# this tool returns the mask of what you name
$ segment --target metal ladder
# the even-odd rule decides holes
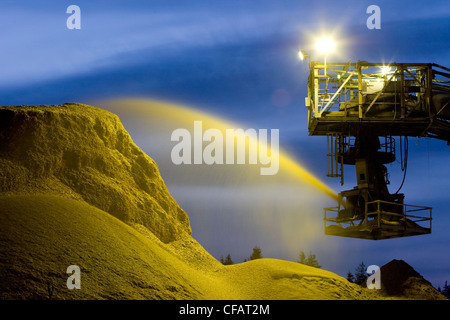
[[[341,177],[340,182],[342,186],[344,182],[343,163],[344,153],[343,135],[336,133],[327,133],[327,165],[328,169],[327,176],[330,177]]]

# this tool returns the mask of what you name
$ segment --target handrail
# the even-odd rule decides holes
[[[354,73],[355,75],[355,71],[351,72],[347,79],[343,82],[339,89],[336,91],[330,100],[320,112],[319,110],[319,116],[323,116],[321,115],[328,109],[332,102],[333,101],[335,100],[337,96],[342,90],[353,75]]]
[[[324,63],[316,61],[312,61],[310,65],[312,78],[308,82],[308,96],[313,104],[308,106],[311,112],[309,113],[310,122],[324,117],[327,112],[346,102],[358,97],[359,101],[354,101],[357,105],[352,104],[352,108],[359,106],[358,113],[360,118],[366,118],[371,110],[377,105],[386,106],[392,104],[388,101],[380,101],[388,86],[394,80],[401,85],[401,90],[396,94],[406,93],[411,86],[423,88],[418,95],[417,101],[401,95],[394,104],[402,104],[401,112],[395,120],[400,120],[409,116],[411,110],[414,110],[420,107],[420,110],[430,111],[429,100],[431,96],[431,86],[438,82],[438,79],[431,78],[433,74],[448,77],[450,78],[449,69],[437,64],[431,63],[393,63],[389,64],[381,63],[372,63],[361,61],[354,63],[347,62],[337,63],[327,63],[326,68]],[[379,79],[384,81],[384,87],[380,90],[376,90],[376,97],[366,102],[362,102],[363,88],[361,81],[365,82],[371,80]],[[385,66],[395,68],[389,74],[387,78],[382,72],[375,72],[372,68],[381,68]],[[337,85],[329,89],[325,88],[327,92],[320,92],[325,89],[320,85],[325,83],[334,82]],[[323,75],[317,71],[325,68],[332,73]],[[450,91],[450,86],[446,83],[441,83],[443,90]],[[405,103],[409,103],[409,109],[405,110]],[[427,82],[422,82],[422,76],[427,78]],[[349,93],[349,100],[345,99]],[[344,98],[343,102],[340,98]],[[413,107],[411,103],[415,104]]]
[[[376,215],[379,219],[383,216],[394,216],[407,218],[411,218],[413,222],[427,221],[431,221],[432,219],[431,215],[432,209],[431,207],[422,206],[414,205],[404,204],[382,200],[374,200],[376,201],[367,202],[364,216],[366,221],[368,217]],[[344,223],[348,221],[362,220],[360,219],[354,219],[350,218],[346,219],[340,219],[337,217],[327,217],[327,212],[334,214],[339,214],[341,207],[339,204],[339,206],[324,208],[324,221]],[[382,204],[396,205],[402,207],[402,213],[391,212],[383,210]],[[420,216],[409,214],[408,213],[419,211],[428,211],[430,216],[426,216],[420,215]],[[376,204],[378,208],[374,211],[368,211],[368,207],[372,204]],[[417,208],[410,211],[409,207]]]

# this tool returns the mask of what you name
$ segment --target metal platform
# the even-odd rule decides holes
[[[325,234],[329,235],[354,238],[377,240],[420,235],[431,234],[431,216],[432,210],[430,207],[416,206],[378,200],[366,204],[366,211],[363,217],[345,217],[343,206],[325,208],[324,224],[325,226]],[[420,216],[415,214],[420,212]]]
[[[432,137],[450,142],[450,69],[434,64],[415,64],[397,63],[389,64],[360,62],[356,63],[329,63],[311,62],[308,83],[308,97],[304,100],[308,110],[308,123],[309,135],[326,135],[331,133],[357,137],[361,128],[370,128],[371,132],[380,136],[395,136]]]

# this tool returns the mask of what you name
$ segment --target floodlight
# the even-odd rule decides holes
[[[391,68],[392,67],[386,66],[382,66],[381,68],[381,72],[382,76],[386,76],[389,72],[390,74]]]
[[[309,56],[306,52],[307,51],[301,50],[298,53],[299,59],[303,61],[304,60]]]
[[[326,55],[327,54],[333,51],[335,47],[335,45],[334,41],[330,38],[326,37],[321,37],[316,43],[316,49],[320,52]]]

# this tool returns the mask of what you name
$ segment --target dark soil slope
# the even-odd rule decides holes
[[[416,270],[403,260],[396,260],[394,259],[380,268],[381,287],[383,292],[388,295],[416,299],[443,299],[444,297],[432,286],[430,282],[423,278]]]

